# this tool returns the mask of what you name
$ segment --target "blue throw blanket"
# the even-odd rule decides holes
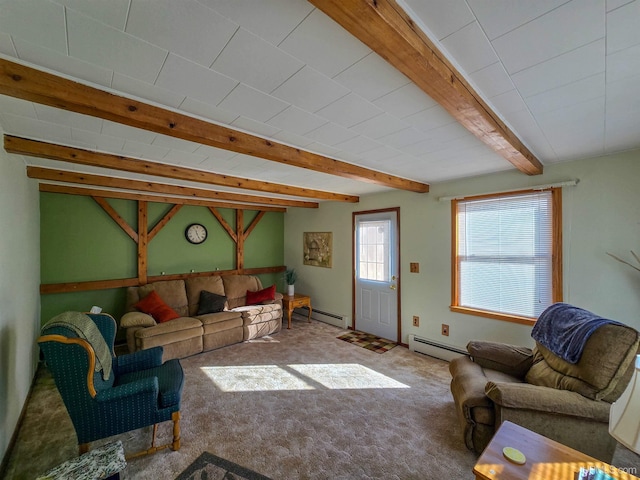
[[[554,353],[570,363],[574,364],[578,362],[588,339],[599,327],[606,324],[623,325],[622,323],[600,317],[586,310],[564,303],[556,303],[547,308],[540,316],[533,328],[531,335],[533,339],[547,348]]]

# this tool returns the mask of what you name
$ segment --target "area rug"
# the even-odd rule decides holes
[[[208,452],[204,452],[188,467],[175,480],[270,480],[269,478],[254,471],[219,457]]]
[[[395,342],[367,333],[356,331],[352,331],[337,337],[337,338],[372,351],[379,353],[384,353],[395,347],[397,345]]]

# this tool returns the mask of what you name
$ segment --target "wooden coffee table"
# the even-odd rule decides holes
[[[500,427],[478,460],[473,470],[477,480],[573,480],[581,467],[597,467],[615,479],[622,480],[639,480],[636,476],[618,469],[587,455],[531,431],[518,425],[505,421]],[[511,447],[517,449],[525,455],[526,461],[522,466],[507,460],[503,453],[503,447]]]
[[[308,309],[308,322],[311,322],[312,307],[311,306],[311,300],[310,296],[305,295],[296,293],[292,296],[283,294],[283,308],[287,311],[288,319],[288,329],[292,328],[291,327],[291,319],[292,313],[295,308],[301,308],[303,307]]]

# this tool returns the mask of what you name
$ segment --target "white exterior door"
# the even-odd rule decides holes
[[[398,342],[399,320],[398,300],[399,296],[399,254],[398,213],[396,209],[371,213],[354,214],[355,232],[355,329]]]

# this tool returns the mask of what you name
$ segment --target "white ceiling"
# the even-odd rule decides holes
[[[511,169],[515,168],[463,128],[441,107],[377,55],[305,0],[6,0],[0,2],[0,56],[105,89],[368,168],[428,183]],[[407,11],[532,152],[545,164],[640,148],[640,0],[398,0]],[[322,190],[360,195],[388,188],[262,160],[0,95],[0,124],[5,133],[226,174]],[[30,164],[97,173],[105,170],[28,158]],[[110,172],[123,178],[145,178],[134,174]]]

